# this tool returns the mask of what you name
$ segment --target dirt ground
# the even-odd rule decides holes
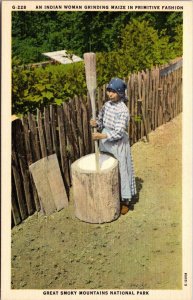
[[[149,135],[150,143],[141,141],[132,146],[132,151],[139,194],[139,199],[134,205],[134,209],[113,222],[104,224],[90,224],[80,221],[74,216],[73,199],[71,199],[69,207],[48,217],[36,213],[18,226],[12,229],[12,289],[19,289],[180,289],[182,278],[182,235],[181,230],[182,220],[181,193],[182,195],[181,178],[182,167],[181,162],[181,114],[170,122],[160,127]]]

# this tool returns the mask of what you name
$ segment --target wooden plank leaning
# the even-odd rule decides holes
[[[58,211],[67,206],[68,206],[68,200],[66,192],[62,178],[58,162],[56,154],[54,154],[47,157],[43,158],[31,165],[29,168],[32,174],[38,193],[43,205],[44,210],[46,215],[50,215],[52,213],[57,210]]]

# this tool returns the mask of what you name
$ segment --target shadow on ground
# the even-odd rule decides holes
[[[140,191],[141,191],[143,186],[143,182],[144,182],[142,178],[137,177],[135,178],[136,182],[137,195],[136,193],[136,195],[132,197],[130,205],[130,210],[134,210],[134,208],[135,204],[139,202],[140,196]]]

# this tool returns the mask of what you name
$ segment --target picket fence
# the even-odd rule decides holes
[[[85,155],[94,152],[94,146],[91,137],[91,129],[89,125],[89,121],[92,115],[90,101],[89,97],[82,97],[76,96],[67,102],[64,102],[61,106],[53,105],[45,107],[43,111],[38,110],[36,115],[29,113],[22,118],[12,121],[12,227],[20,223],[36,211],[40,211],[40,203],[34,182],[29,170],[29,166],[38,160],[51,154],[56,153],[57,155],[64,183],[68,197],[71,184],[71,174],[70,167],[72,162]],[[128,131],[131,145],[143,138],[148,139],[148,134],[159,126],[169,121],[182,112],[182,60],[181,60],[169,67],[163,68],[156,68],[130,75],[127,81],[128,100],[127,104],[130,112],[130,119]],[[106,100],[105,86],[97,89],[97,109],[98,111]]]

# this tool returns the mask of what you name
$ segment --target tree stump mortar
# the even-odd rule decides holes
[[[73,193],[75,209],[75,216],[79,219],[86,222],[91,223],[101,223],[110,222],[117,219],[120,214],[120,199],[119,182],[118,161],[110,155],[100,153],[99,158],[100,169],[98,172],[96,169],[96,165],[95,154],[90,154],[83,157],[77,160],[71,165],[72,175],[72,179]]]

